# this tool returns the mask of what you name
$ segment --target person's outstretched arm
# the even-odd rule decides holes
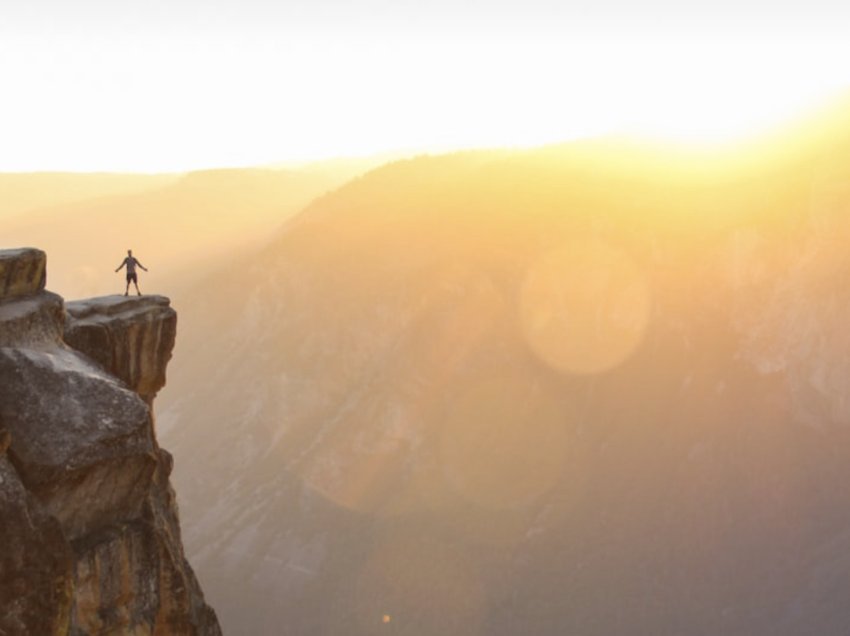
[[[126,265],[126,258],[119,266],[115,271],[117,273],[122,268]]]
[[[136,259],[136,264],[143,270],[147,272],[149,270],[137,260]]]

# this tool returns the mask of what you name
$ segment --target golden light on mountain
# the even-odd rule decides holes
[[[532,502],[556,483],[562,472],[568,449],[568,425],[561,405],[521,375],[515,374],[483,381],[466,391],[451,408],[441,439],[441,455],[447,480],[463,496],[482,507],[497,509],[521,506]]]
[[[541,256],[528,270],[521,292],[520,311],[523,334],[534,353],[555,369],[574,374],[594,374],[610,370],[625,361],[641,342],[649,319],[651,303],[647,281],[634,262],[624,253],[608,245],[592,240],[586,243],[575,242]]]

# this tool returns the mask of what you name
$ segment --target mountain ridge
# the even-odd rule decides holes
[[[178,457],[189,448],[221,481],[178,466],[175,476],[187,501],[187,546],[226,626],[258,633],[373,634],[387,615],[406,633],[478,634],[749,633],[798,634],[801,623],[835,636],[848,615],[837,601],[820,610],[814,591],[828,573],[813,554],[838,554],[845,538],[850,504],[842,488],[850,455],[844,401],[850,346],[840,325],[850,306],[840,285],[847,263],[841,240],[850,230],[843,216],[850,192],[841,176],[850,164],[848,149],[821,136],[805,152],[770,155],[722,171],[698,158],[672,172],[653,152],[606,164],[617,146],[423,157],[388,164],[312,203],[272,241],[187,295],[187,312],[195,328],[185,339],[159,422]],[[274,609],[255,602],[260,588],[282,599]],[[201,369],[212,370],[203,388],[182,383]],[[228,581],[243,580],[243,598],[233,598]],[[459,583],[443,596],[438,587],[446,579]],[[222,351],[232,361],[224,369],[214,362]],[[223,423],[218,437],[206,434],[213,422]]]

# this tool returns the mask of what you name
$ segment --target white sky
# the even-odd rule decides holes
[[[408,148],[439,149],[487,145],[529,145],[621,130],[700,140],[744,134],[802,112],[850,85],[850,11],[836,2],[701,2],[586,0],[580,2],[405,0],[169,0],[0,0],[0,171],[47,170],[165,171],[310,159]]]

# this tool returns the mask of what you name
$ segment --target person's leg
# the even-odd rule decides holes
[[[131,280],[129,276],[128,276],[126,280],[126,284],[124,296],[128,296],[130,282]]]

